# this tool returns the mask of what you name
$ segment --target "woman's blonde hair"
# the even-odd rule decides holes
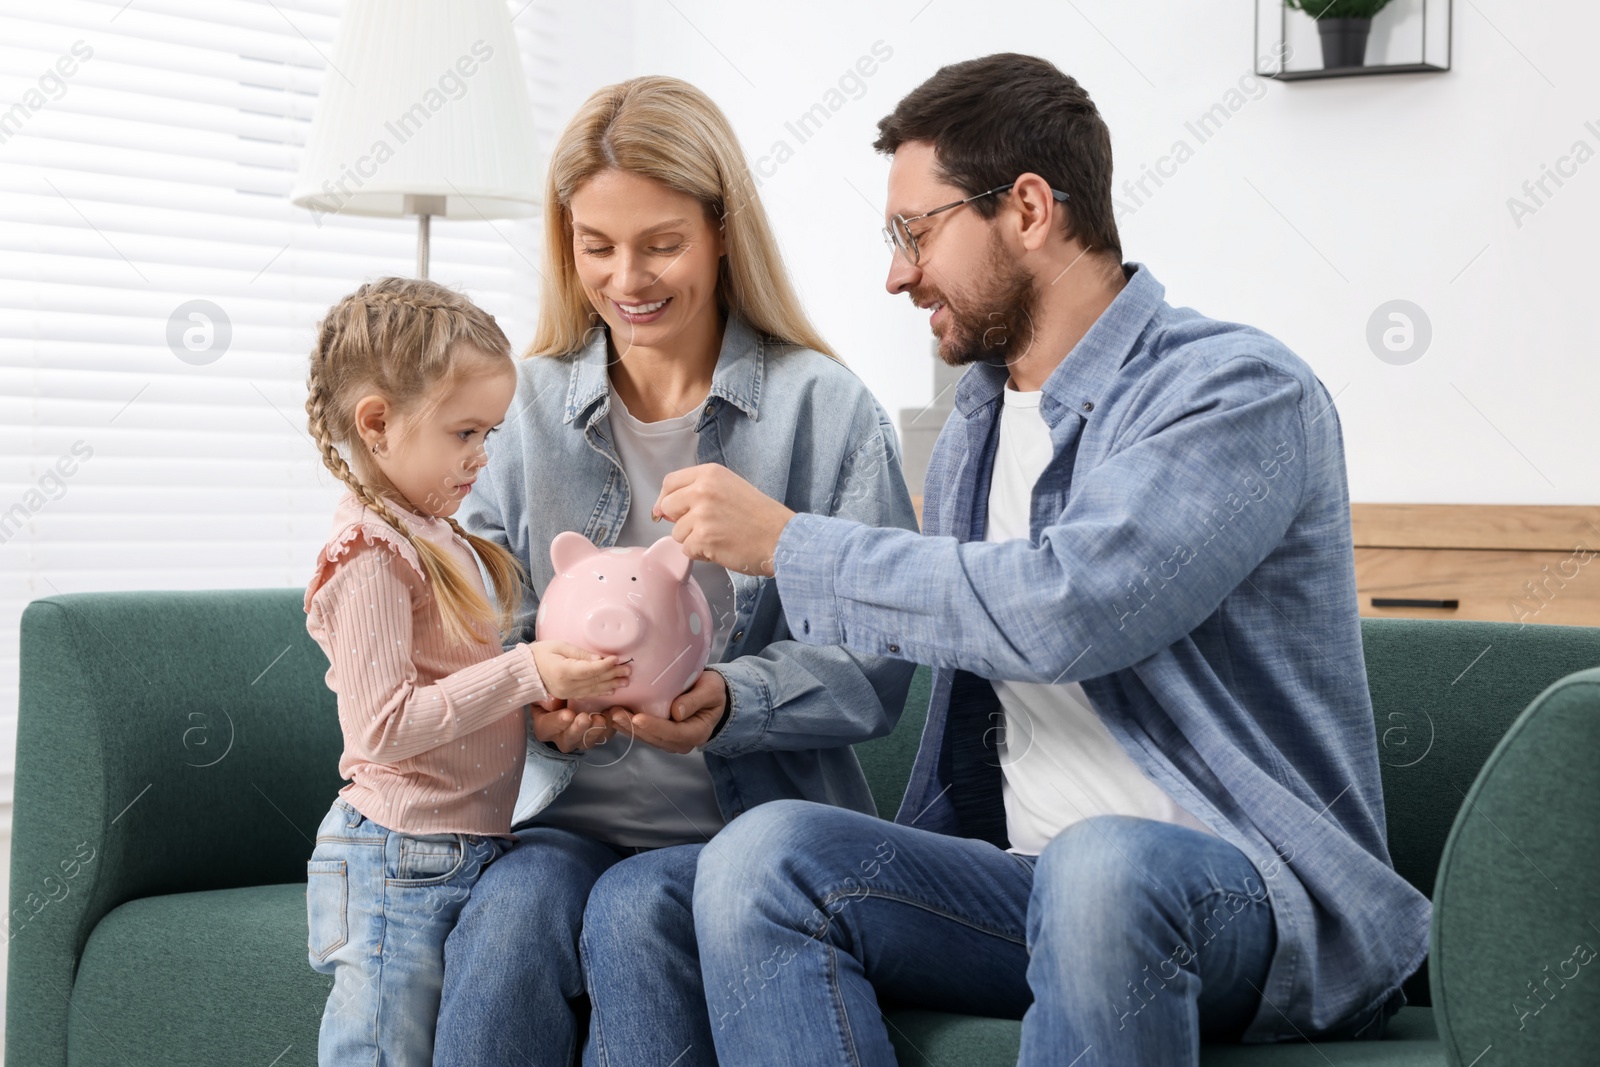
[[[451,517],[448,524],[470,544],[488,571],[500,609],[496,612],[452,558],[426,538],[418,537],[369,483],[375,473],[355,424],[355,406],[364,395],[379,394],[404,414],[430,411],[464,375],[484,372],[486,360],[512,367],[509,343],[493,318],[462,295],[433,282],[390,277],[363,286],[334,305],[320,323],[310,365],[306,406],[310,431],[326,466],[362,503],[405,537],[415,550],[439,604],[449,641],[490,643],[489,625],[508,633],[518,612],[524,571],[519,561],[502,546],[467,532]],[[340,445],[350,448],[357,470],[342,455]]]
[[[597,90],[582,106],[560,136],[550,161],[545,200],[545,260],[539,318],[529,355],[565,356],[584,347],[596,314],[577,279],[570,202],[577,190],[595,174],[611,169],[646,177],[699,200],[722,227],[726,253],[720,263],[717,290],[719,310],[740,317],[760,335],[837,357],[808,320],[793,289],[742,152],[726,116],[702,91],[681,79],[647,75]]]

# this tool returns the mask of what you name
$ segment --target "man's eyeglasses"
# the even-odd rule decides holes
[[[915,265],[919,262],[920,252],[916,238],[910,228],[910,223],[926,219],[938,214],[955,209],[985,197],[1009,191],[1015,183],[1005,184],[975,195],[908,218],[902,215],[895,215],[882,232],[886,243],[890,249],[899,253],[911,264]],[[1059,202],[1065,202],[1070,198],[1068,193],[1051,188],[1053,199]]]

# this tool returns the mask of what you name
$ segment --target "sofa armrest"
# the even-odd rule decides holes
[[[1439,1031],[1451,1063],[1475,1063],[1490,1046],[1499,1062],[1553,1064],[1592,1062],[1600,1033],[1595,967],[1600,967],[1600,768],[1600,669],[1589,669],[1559,680],[1531,703],[1494,750],[1467,793],[1444,850],[1434,894],[1431,953],[1432,998]]]
[[[106,913],[131,899],[163,894],[303,880],[316,826],[341,785],[336,766],[341,744],[334,697],[325,687],[326,658],[306,633],[300,589],[62,595],[32,602],[21,621],[20,688],[8,939],[7,1060],[42,1067],[65,1065],[68,1002],[80,953],[91,931]]]

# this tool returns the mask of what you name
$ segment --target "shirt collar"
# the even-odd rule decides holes
[[[729,314],[724,328],[722,342],[707,399],[720,398],[732,404],[753,419],[759,418],[759,402],[764,373],[766,341],[737,316]],[[608,394],[608,329],[593,330],[587,345],[573,358],[569,379],[569,388],[563,421],[569,424],[587,412]]]
[[[1046,399],[1040,408],[1047,418],[1063,409],[1091,412],[1129,356],[1136,342],[1164,301],[1164,288],[1141,263],[1128,263],[1122,266],[1128,283],[1041,386]],[[964,417],[1000,398],[1010,375],[1003,364],[980,362],[961,378],[956,390],[955,407]]]

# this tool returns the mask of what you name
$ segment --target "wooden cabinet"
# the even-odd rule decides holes
[[[1469,619],[1547,624],[1600,626],[1600,507],[1564,506],[1353,504],[1352,513],[1358,593],[1362,615]]]
[[[1379,617],[1451,618],[1548,624],[1600,626],[1600,507],[1576,506],[1353,504],[1352,511],[1356,574],[1361,614]],[[920,518],[922,498],[912,497]]]

